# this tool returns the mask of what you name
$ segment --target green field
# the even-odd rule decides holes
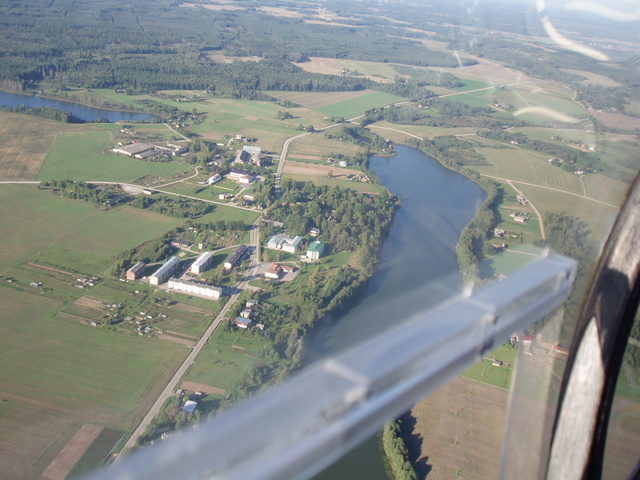
[[[60,197],[47,190],[40,191],[32,186],[3,185],[0,189],[0,228],[3,232],[3,244],[5,248],[0,249],[0,273],[9,266],[30,260],[58,265],[87,274],[95,274],[108,267],[113,261],[113,256],[167,231],[180,223],[179,219],[125,206],[102,211],[87,203]]]
[[[47,156],[37,176],[37,180],[66,179],[89,181],[107,181],[126,182],[151,173],[164,176],[173,174],[185,169],[185,164],[175,163],[148,162],[113,154],[108,152],[115,144],[111,137],[109,132],[99,128],[87,127],[86,131],[69,133],[62,132],[57,135],[53,148]]]
[[[238,331],[226,332],[219,328],[212,336],[207,344],[202,350],[197,361],[186,373],[184,380],[224,389],[229,393],[235,389],[242,378],[251,366],[262,363],[259,359],[258,354],[262,348],[271,343],[252,331]]]
[[[3,398],[3,413],[0,417],[0,431],[12,431],[12,445],[3,445],[3,458],[8,458],[6,450],[19,450],[18,455],[9,455],[15,462],[9,467],[27,478],[38,477],[74,432],[84,423],[92,423],[123,431],[131,429],[139,421],[149,402],[157,396],[174,369],[189,351],[183,346],[135,335],[118,335],[106,329],[92,327],[53,316],[61,305],[58,301],[1,286],[4,307],[0,310],[0,359],[3,365],[0,375],[0,388]]]
[[[305,182],[309,181],[318,186],[328,185],[329,186],[337,185],[344,188],[349,188],[358,192],[378,194],[385,190],[383,186],[357,181],[337,179],[337,178],[320,177],[311,175],[297,174],[285,174],[282,176],[301,182]]]
[[[372,108],[385,106],[394,103],[405,101],[407,99],[382,92],[372,92],[367,95],[361,96],[355,98],[342,101],[319,109],[319,111],[328,115],[349,119],[363,114],[368,110]]]
[[[502,345],[488,355],[479,362],[473,365],[463,372],[462,376],[468,377],[486,383],[499,387],[509,389],[510,387],[514,364],[517,350],[511,346]],[[492,363],[492,358],[503,362],[503,366],[494,366]]]

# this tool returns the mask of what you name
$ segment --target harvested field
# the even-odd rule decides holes
[[[68,129],[53,121],[38,119],[28,115],[4,112],[0,112],[0,179],[6,181],[35,180],[41,166],[55,141],[57,130],[61,128]]]
[[[350,174],[357,176],[361,176],[362,172],[337,166],[328,166],[295,162],[287,161],[284,166],[283,173],[298,174],[328,177],[330,172],[334,178],[338,178],[345,177]]]
[[[61,451],[42,474],[43,478],[54,480],[64,480],[85,452],[91,445],[103,429],[103,427],[89,424],[85,424],[80,429]]]
[[[631,131],[640,128],[640,119],[619,113],[598,112],[590,111],[589,113],[605,126],[616,129]]]
[[[102,300],[86,296],[83,296],[74,302],[74,305],[80,308],[95,310],[102,312],[104,309],[104,303]]]
[[[195,306],[182,303],[177,303],[177,304],[172,307],[172,308],[193,313],[195,313],[205,315],[210,315],[213,313],[212,312],[203,308]]]
[[[163,340],[168,341],[176,343],[190,347],[193,347],[196,343],[196,341],[185,337],[171,334],[162,333],[157,337]]]
[[[419,403],[412,409],[411,414],[416,420],[409,444],[412,458],[417,458],[416,467],[419,479],[437,480],[459,476],[478,479],[498,478],[503,431],[508,394],[507,390],[495,387],[462,377],[455,377],[453,380]]]
[[[202,392],[208,395],[211,394],[222,395],[226,395],[226,390],[221,388],[215,387],[193,382],[186,381],[182,383],[180,388],[190,391],[195,392]]]

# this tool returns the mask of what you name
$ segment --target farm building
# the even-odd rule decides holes
[[[207,179],[206,183],[210,185],[216,184],[217,183],[222,180],[222,178],[219,174],[215,174]]]
[[[220,298],[222,294],[222,289],[212,285],[196,282],[182,280],[171,278],[168,283],[168,288],[181,292],[194,294],[216,299]]]
[[[244,255],[246,249],[246,245],[239,245],[236,249],[227,259],[224,264],[224,270],[230,270],[236,266],[240,261]]]
[[[116,147],[112,148],[112,152],[119,154],[128,156],[133,157],[147,151],[152,149],[154,147],[150,144],[139,142],[141,143],[133,143],[126,145]]]
[[[310,244],[307,250],[306,255],[308,259],[313,260],[318,260],[321,256],[326,245],[316,240]]]
[[[152,157],[157,157],[169,154],[172,155],[178,155],[187,151],[186,148],[179,145],[169,143],[162,145],[139,142],[111,148],[113,153],[119,154],[141,159]]]
[[[129,280],[134,280],[141,277],[143,274],[145,270],[146,266],[143,262],[138,262],[129,269],[127,270],[126,275],[126,279]]]
[[[302,238],[301,236],[297,236],[293,239],[289,237],[277,235],[271,238],[267,244],[267,248],[277,250],[281,250],[290,253],[295,253],[299,249]]]
[[[213,259],[211,252],[207,251],[200,255],[196,261],[191,265],[190,271],[195,274],[199,274],[206,270],[212,263]]]
[[[151,285],[158,285],[165,282],[177,269],[179,265],[179,261],[178,257],[171,257],[168,261],[163,264],[154,274],[149,277],[149,281]]]
[[[227,178],[242,184],[249,184],[255,181],[255,177],[252,173],[235,172],[231,171],[227,176]]]
[[[178,239],[172,239],[170,243],[171,243],[171,245],[177,248],[188,248],[192,246],[194,244],[191,242]]]

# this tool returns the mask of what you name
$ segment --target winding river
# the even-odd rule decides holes
[[[382,250],[380,262],[363,299],[354,307],[329,325],[319,329],[309,337],[309,352],[307,357],[310,363],[326,354],[339,351],[412,315],[430,308],[444,300],[443,288],[454,294],[459,292],[462,284],[455,257],[455,246],[464,227],[468,224],[485,197],[484,192],[469,179],[445,168],[434,159],[414,148],[403,146],[396,146],[397,156],[390,158],[372,157],[369,167],[377,173],[385,187],[402,198],[402,207],[396,214],[392,228]],[[321,480],[363,478],[371,480],[387,480],[377,440],[371,439],[318,476]]]
[[[102,109],[81,104],[60,100],[41,97],[34,95],[17,94],[0,91],[0,106],[9,107],[16,107],[23,105],[27,107],[47,107],[69,112],[76,117],[85,122],[93,122],[102,119],[108,120],[110,122],[147,122],[159,119],[159,117],[149,114]]]

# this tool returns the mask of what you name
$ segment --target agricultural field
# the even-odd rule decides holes
[[[0,390],[3,397],[0,430],[12,432],[11,442],[0,442],[0,463],[3,473],[15,478],[38,478],[64,446],[83,424],[91,423],[122,431],[130,430],[140,419],[149,401],[153,400],[178,364],[188,353],[186,347],[150,338],[116,334],[105,329],[91,327],[53,316],[61,305],[59,301],[2,286],[3,307],[0,313],[0,354],[4,367],[0,373]]]
[[[87,181],[103,181],[126,182],[151,173],[159,175],[167,176],[184,170],[186,165],[181,163],[173,163],[147,162],[110,153],[109,149],[114,146],[114,142],[109,132],[102,129],[88,126],[79,131],[59,133],[37,176],[37,180],[67,179]]]
[[[0,190],[0,227],[3,232],[2,245],[0,252],[0,273],[4,273],[8,267],[30,260],[55,264],[87,274],[96,274],[108,267],[113,261],[112,256],[161,234],[181,223],[179,219],[125,206],[102,211],[87,203],[59,197],[46,190],[41,191],[32,186],[4,185]]]
[[[470,367],[460,375],[485,383],[509,390],[517,351],[515,346],[507,344],[497,348],[481,360]],[[497,367],[492,364],[495,359],[503,364]]]
[[[368,110],[375,107],[379,107],[407,100],[403,98],[381,92],[367,90],[352,92],[327,93],[289,92],[271,92],[272,95],[280,100],[287,100],[299,104],[327,115],[349,119],[363,114]]]
[[[419,478],[443,479],[459,476],[466,478],[480,479],[495,478],[499,477],[500,455],[508,395],[507,390],[466,378],[458,376],[411,408],[411,416],[416,419],[408,444],[409,449],[417,459],[415,463]]]
[[[0,180],[5,181],[16,180],[35,181],[42,164],[55,142],[59,132],[78,133],[83,128],[77,125],[68,125],[50,120],[38,118],[31,115],[5,112],[0,112]]]
[[[349,70],[352,74],[358,71],[358,75],[380,83],[391,83],[398,74],[392,65],[372,62],[333,58],[323,58],[311,57],[308,61],[295,64],[308,72],[341,76],[343,71]]]

